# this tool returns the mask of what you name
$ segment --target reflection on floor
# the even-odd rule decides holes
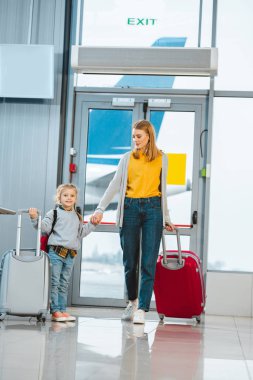
[[[137,325],[127,322],[121,322],[120,317],[122,310],[105,308],[70,308],[71,312],[78,317],[76,323],[52,323],[48,320],[44,325],[37,324],[35,320],[30,321],[26,318],[17,318],[9,317],[4,321],[0,323],[0,380],[53,380],[57,379],[66,380],[122,380],[202,380],[236,380],[253,379],[253,320],[249,318],[243,318],[208,316],[204,316],[200,325],[195,325],[187,321],[166,320],[165,324],[161,325],[155,312],[148,313],[145,326]]]

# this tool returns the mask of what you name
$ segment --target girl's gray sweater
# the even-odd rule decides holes
[[[48,241],[48,245],[62,246],[66,248],[76,250],[80,249],[81,243],[82,238],[86,236],[91,232],[95,230],[96,226],[91,223],[83,224],[78,217],[75,211],[66,211],[58,207],[57,210],[57,219],[53,231],[50,235]],[[42,220],[42,232],[49,234],[51,230],[54,217],[54,211],[50,210]],[[38,226],[38,218],[36,219],[31,219],[32,224],[36,229]]]
[[[124,207],[124,202],[126,191],[127,185],[128,171],[128,167],[130,156],[132,152],[130,151],[123,155],[120,161],[116,172],[108,187],[98,205],[96,211],[100,212],[104,212],[106,208],[110,203],[115,194],[119,193],[119,197],[117,210],[116,223],[121,228],[123,223]],[[165,227],[165,223],[171,223],[171,222],[167,205],[167,200],[166,187],[168,164],[168,160],[167,156],[163,152],[162,157],[162,166],[161,185],[163,220],[163,224]]]

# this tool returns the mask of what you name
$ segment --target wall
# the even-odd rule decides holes
[[[0,0],[0,44],[25,44],[29,42],[29,21],[32,19],[30,44],[52,44],[55,48],[55,95],[53,100],[7,99],[0,98],[0,205],[12,209],[37,207],[44,211],[53,206],[53,198],[57,182],[59,139],[60,130],[62,75],[64,44],[65,0]],[[16,217],[0,215],[0,253],[15,246],[16,222]],[[31,247],[35,241],[35,234],[31,235],[33,231],[27,218],[24,224],[24,234],[23,245]],[[32,18],[30,17],[32,4]]]
[[[206,293],[207,291],[206,307],[206,314],[219,315],[234,316],[253,317],[253,277],[252,273],[228,272],[221,272],[212,271],[207,272]]]

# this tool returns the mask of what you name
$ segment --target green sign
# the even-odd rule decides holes
[[[148,18],[128,18],[127,20],[127,24],[133,26],[154,26],[156,24],[157,20],[158,19]]]

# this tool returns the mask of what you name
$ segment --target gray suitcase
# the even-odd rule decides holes
[[[0,283],[0,320],[4,319],[6,314],[20,316],[36,316],[38,321],[45,321],[49,310],[50,278],[50,265],[48,255],[40,250],[41,224],[41,214],[39,214],[36,249],[20,249],[22,213],[28,213],[28,210],[19,210],[18,215],[17,236],[16,249],[8,251],[3,255],[0,268],[1,272]]]

